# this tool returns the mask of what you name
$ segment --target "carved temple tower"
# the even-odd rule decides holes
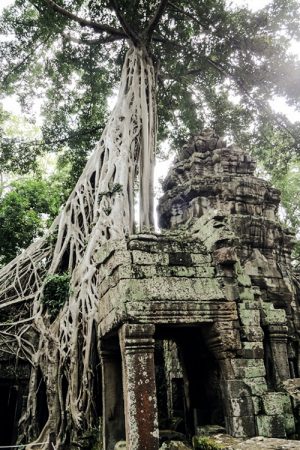
[[[299,283],[294,276],[291,265],[292,235],[280,225],[277,215],[280,195],[268,182],[254,176],[255,162],[237,146],[229,146],[208,130],[185,145],[164,183],[164,193],[159,204],[161,234],[139,234],[101,250],[98,260],[105,279],[100,286],[103,360],[104,436],[106,448],[110,450],[116,440],[126,436],[128,449],[158,449],[157,390],[164,399],[159,403],[160,417],[181,416],[183,423],[181,431],[190,436],[200,427],[210,424],[225,425],[227,432],[235,436],[291,437],[299,434],[297,389],[299,378]],[[155,349],[158,343],[163,351],[163,375],[157,376]],[[122,378],[123,386],[110,381]],[[120,411],[112,418],[106,411]],[[124,421],[124,428],[112,425]],[[292,398],[287,391],[293,391]]]

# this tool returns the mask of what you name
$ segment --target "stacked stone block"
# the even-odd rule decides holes
[[[280,193],[267,182],[254,176],[255,164],[251,157],[235,146],[226,147],[226,143],[210,130],[195,137],[179,152],[179,156],[164,182],[164,194],[160,201],[160,223],[163,228],[174,229],[180,226],[193,230],[198,227],[197,236],[205,242],[228,276],[236,280],[231,287],[231,299],[236,302],[237,307],[241,348],[230,358],[228,354],[224,361],[227,378],[224,384],[225,400],[234,419],[227,421],[227,429],[234,435],[242,434],[283,437],[295,434],[295,420],[299,421],[296,408],[292,409],[290,397],[284,390],[284,383],[292,377],[299,377],[299,285],[292,270],[291,253],[293,234],[281,226],[277,217]],[[207,225],[213,213],[218,222],[213,225],[216,229],[215,234]],[[242,410],[235,405],[238,398],[243,398]],[[231,238],[224,247],[224,234]],[[233,272],[228,268],[233,262]],[[294,399],[293,405],[299,405],[298,401]]]
[[[99,272],[101,281],[99,285],[99,290],[101,297],[101,304],[99,309],[100,319],[100,325],[103,335],[121,322],[130,319],[143,323],[168,324],[194,323],[200,320],[210,322],[217,321],[232,321],[237,319],[235,302],[230,299],[224,286],[215,275],[215,265],[205,245],[198,239],[183,234],[169,233],[165,235],[137,235],[118,243],[110,243],[99,252]]]

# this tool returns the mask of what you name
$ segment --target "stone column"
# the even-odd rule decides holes
[[[120,330],[119,335],[123,366],[123,385],[125,409],[126,439],[128,450],[159,450],[159,437],[157,409],[154,356],[154,337],[155,325],[128,324],[124,324]]]
[[[255,436],[255,419],[252,399],[249,390],[245,385],[243,378],[247,375],[246,371],[251,370],[251,360],[237,358],[237,355],[240,350],[241,345],[239,333],[235,329],[234,322],[216,322],[207,336],[207,343],[209,348],[213,353],[218,363],[220,371],[220,380],[225,424],[227,433],[237,437]],[[260,365],[264,366],[262,360]],[[250,369],[248,367],[250,361]]]
[[[115,349],[111,349],[101,344],[102,385],[103,411],[103,448],[106,450],[114,450],[115,444],[119,441],[125,439],[124,407],[122,385],[122,379],[121,358],[120,353]]]
[[[276,386],[279,387],[283,381],[290,378],[290,374],[287,348],[288,330],[288,326],[277,324],[279,325],[269,325],[268,329],[270,342],[271,352],[273,360],[275,379]]]

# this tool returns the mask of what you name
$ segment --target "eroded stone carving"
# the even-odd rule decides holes
[[[299,376],[299,288],[291,267],[292,234],[282,228],[277,218],[280,195],[269,183],[254,176],[255,162],[235,145],[227,147],[224,141],[209,130],[203,134],[196,136],[184,147],[164,183],[165,192],[159,203],[160,225],[169,231],[158,234],[131,236],[127,241],[102,250],[100,270],[106,271],[100,290],[102,298],[101,323],[103,336],[124,322],[151,324],[156,328],[155,338],[164,340],[167,415],[177,421],[177,429],[191,435],[206,424],[225,424],[227,432],[237,437],[261,435],[275,437],[288,437],[298,434],[298,399],[287,392],[286,381]],[[182,421],[175,415],[183,413]],[[180,395],[185,404],[180,406]]]
[[[231,286],[231,297],[236,303],[239,323],[238,332],[242,349],[231,359],[227,359],[225,371],[231,379],[226,389],[225,402],[229,402],[233,417],[238,416],[237,412],[241,405],[234,407],[234,400],[241,396],[252,397],[252,401],[245,401],[244,419],[233,419],[234,428],[238,429],[243,421],[246,434],[257,434],[283,437],[294,433],[294,418],[298,428],[299,400],[293,395],[293,410],[288,394],[289,378],[294,378],[294,385],[299,376],[299,284],[291,265],[291,252],[293,235],[282,227],[277,216],[280,195],[279,191],[271,187],[269,183],[254,176],[255,164],[252,158],[235,145],[228,146],[211,132],[204,132],[190,141],[169,173],[164,183],[164,193],[159,206],[161,227],[175,229],[180,225],[189,230],[206,244],[215,260],[219,271],[221,266],[232,279],[237,278],[238,291]],[[285,419],[280,418],[280,411],[285,411]],[[205,142],[197,148],[194,142]],[[234,267],[234,275],[230,274],[230,266]],[[250,427],[251,415],[255,420]],[[219,329],[220,336],[226,330]],[[238,434],[232,429],[232,434]]]

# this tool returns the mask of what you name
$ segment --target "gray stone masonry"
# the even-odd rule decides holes
[[[123,371],[123,388],[127,445],[130,450],[158,449],[158,430],[155,395],[154,340],[166,329],[173,340],[164,345],[166,365],[171,371],[166,378],[168,391],[172,391],[172,377],[183,377],[187,415],[193,402],[191,384],[195,385],[197,378],[181,363],[177,346],[186,351],[186,343],[182,346],[178,330],[192,330],[196,337],[198,328],[204,346],[212,357],[216,368],[211,373],[221,393],[221,405],[227,432],[235,437],[260,436],[279,438],[299,436],[299,387],[294,384],[300,375],[299,340],[299,284],[291,267],[292,234],[281,226],[276,216],[281,194],[266,181],[254,176],[255,162],[237,146],[229,146],[209,129],[184,146],[164,183],[164,194],[159,203],[160,226],[165,230],[158,234],[138,234],[118,242],[109,242],[99,250],[98,261],[101,282],[99,286],[99,322],[103,340],[119,334]],[[170,394],[168,398],[168,405],[172,405]]]

